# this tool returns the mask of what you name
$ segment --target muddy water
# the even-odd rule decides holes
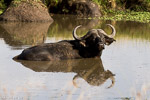
[[[77,100],[149,100],[150,98],[150,57],[150,24],[147,24],[135,22],[128,22],[122,21],[120,22],[96,20],[78,19],[71,17],[58,16],[54,16],[56,20],[52,23],[7,23],[1,22],[0,25],[0,99],[11,100]],[[59,41],[65,39],[73,39],[71,34],[74,27],[78,25],[84,26],[78,30],[78,35],[83,36],[89,29],[94,28],[103,28],[107,33],[111,33],[111,29],[105,26],[106,23],[110,23],[114,25],[117,31],[115,39],[118,40],[111,45],[106,47],[102,55],[101,59],[87,59],[69,60],[50,62],[39,62],[27,61],[17,62],[11,59],[20,53],[24,49],[31,46],[38,44],[50,42],[54,42]]]

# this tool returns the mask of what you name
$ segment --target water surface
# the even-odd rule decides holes
[[[24,100],[28,99],[29,100],[149,100],[150,98],[150,71],[149,73],[150,67],[150,24],[141,23],[135,22],[127,22],[123,21],[119,22],[111,21],[104,21],[96,19],[92,20],[84,19],[77,19],[71,16],[54,16],[54,23],[12,23],[0,22],[0,88],[0,99],[10,100],[11,99]],[[39,44],[44,43],[56,42],[61,40],[68,39],[73,39],[72,34],[72,29],[78,25],[84,26],[77,31],[79,36],[83,36],[89,29],[96,28],[103,28],[107,33],[111,33],[111,29],[106,26],[108,23],[112,24],[116,29],[117,33],[115,38],[117,41],[110,45],[106,47],[102,55],[101,59],[88,59],[68,60],[52,62],[39,62],[27,61],[17,62],[11,59],[16,55],[20,54],[23,49]]]

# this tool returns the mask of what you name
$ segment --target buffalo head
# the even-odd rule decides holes
[[[89,47],[93,49],[102,50],[105,48],[105,45],[109,45],[114,41],[115,41],[114,37],[116,33],[116,31],[114,27],[110,24],[106,24],[111,27],[112,31],[111,35],[107,35],[107,33],[101,29],[92,29],[87,32],[87,34],[82,37],[78,37],[76,33],[76,31],[80,26],[81,28],[81,25],[77,26],[73,31],[73,35],[74,39],[80,41],[80,44],[84,46],[85,47]]]

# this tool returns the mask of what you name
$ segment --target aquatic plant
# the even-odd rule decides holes
[[[118,21],[122,20],[129,21],[135,21],[147,23],[150,22],[150,12],[137,12],[128,10],[124,11],[121,11],[117,10],[119,11],[115,10],[108,10],[106,15],[105,15],[101,17],[99,17],[99,19],[110,20],[114,20]]]

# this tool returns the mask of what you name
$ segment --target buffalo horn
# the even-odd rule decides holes
[[[107,88],[110,88],[114,86],[115,80],[114,76],[111,76],[110,78],[112,82],[112,84]]]
[[[113,38],[115,35],[116,34],[116,30],[115,30],[114,26],[113,26],[110,24],[105,24],[111,27],[112,31],[111,35],[109,35],[103,31],[103,34],[111,38]]]
[[[78,25],[80,26],[76,26],[73,31],[73,35],[74,39],[78,40],[82,40],[82,38],[77,36],[76,31],[78,28],[82,26],[83,25]]]
[[[76,87],[78,87],[77,83],[74,81],[78,78],[80,78],[80,76],[79,75],[75,75],[72,82],[74,83],[72,84]]]

